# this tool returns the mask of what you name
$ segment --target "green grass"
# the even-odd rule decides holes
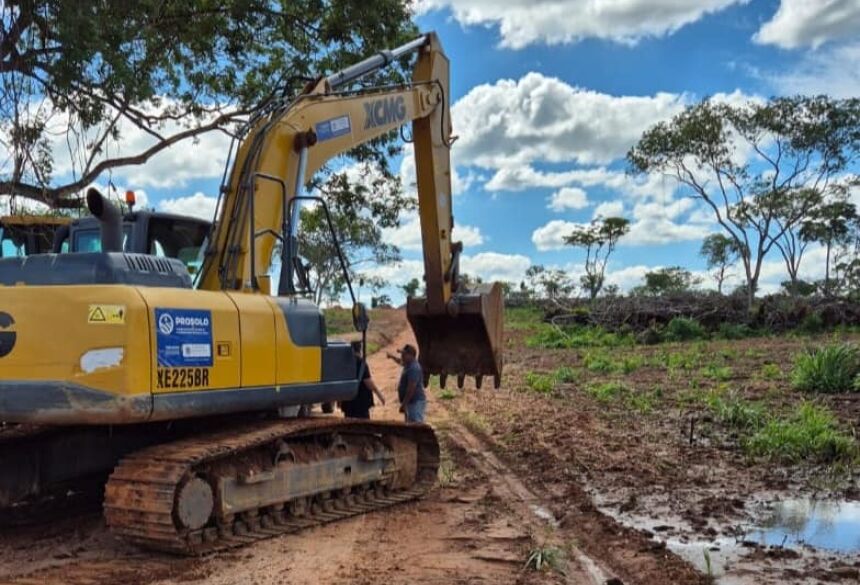
[[[763,364],[759,374],[762,379],[770,380],[774,380],[779,379],[782,375],[782,371],[780,367],[776,364],[773,363]]]
[[[585,389],[588,394],[595,399],[601,402],[607,402],[621,398],[629,391],[628,387],[623,383],[616,381],[611,381],[600,383],[587,385]]]
[[[535,333],[526,340],[526,345],[533,348],[556,349],[564,349],[584,347],[608,347],[631,346],[635,344],[635,340],[632,335],[607,332],[603,328],[588,326],[571,326],[559,327],[548,324],[542,324]]]
[[[764,404],[751,402],[744,400],[734,392],[730,392],[725,396],[718,392],[710,392],[705,399],[705,403],[719,422],[726,426],[743,430],[755,431],[765,425],[768,420],[768,411]]]
[[[551,374],[546,374],[534,372],[528,372],[526,375],[525,380],[527,388],[535,392],[542,394],[549,394],[553,392],[555,388],[556,380]]]
[[[336,335],[350,333],[354,331],[352,313],[350,309],[338,307],[333,307],[324,310],[326,325],[326,331],[328,335]]]
[[[567,572],[564,552],[557,547],[541,546],[530,551],[524,566],[527,569],[539,572],[551,570],[563,575]]]
[[[706,378],[721,381],[726,381],[731,379],[733,375],[733,369],[727,366],[720,366],[713,364],[709,364],[700,371],[701,375]]]
[[[803,353],[796,357],[791,376],[792,385],[799,390],[808,392],[825,393],[835,393],[856,390],[856,379],[860,371],[860,352],[856,346],[849,344],[836,344],[817,348]]]
[[[524,307],[514,307],[505,309],[505,327],[509,330],[534,330],[541,327],[544,316],[543,311],[537,307],[528,306]]]
[[[718,339],[735,340],[743,339],[759,335],[759,333],[745,324],[721,323],[715,334]]]
[[[444,400],[450,400],[455,399],[457,395],[455,391],[449,388],[443,389],[439,391],[437,395],[439,399]]]
[[[772,418],[744,442],[744,448],[749,455],[763,457],[790,463],[809,461],[827,463],[856,461],[858,454],[858,446],[854,438],[840,429],[836,417],[827,408],[808,402],[803,402],[786,418]]]
[[[567,366],[563,366],[556,369],[553,375],[559,383],[571,383],[576,381],[576,375],[575,370]]]

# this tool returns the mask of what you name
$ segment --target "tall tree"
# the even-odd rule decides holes
[[[713,212],[717,222],[738,247],[745,274],[748,305],[752,307],[765,256],[787,231],[803,221],[815,206],[846,188],[845,170],[856,160],[860,151],[860,98],[837,100],[825,96],[780,98],[764,103],[751,102],[743,105],[734,105],[707,100],[688,108],[670,121],[659,123],[647,131],[627,155],[631,170],[640,173],[667,173],[676,179],[688,195],[704,202]],[[788,197],[795,201],[788,213],[785,203]]]
[[[708,269],[713,271],[713,275],[717,283],[718,289],[718,293],[722,295],[722,287],[728,275],[727,271],[738,258],[739,250],[734,240],[719,233],[715,233],[706,237],[703,241],[699,254],[705,259]]]
[[[826,249],[825,274],[823,286],[823,293],[828,296],[831,291],[830,283],[832,254],[835,246],[844,246],[850,244],[852,233],[860,221],[857,210],[855,205],[846,201],[836,201],[822,206],[808,219],[802,223],[799,235],[804,243],[816,242],[822,244]]]
[[[774,203],[776,227],[779,236],[774,238],[774,244],[782,256],[789,278],[785,287],[792,295],[800,294],[809,288],[803,286],[799,279],[799,273],[804,254],[810,242],[808,238],[803,237],[802,232],[804,224],[804,219],[815,215],[823,203],[823,196],[816,190],[805,189],[801,188],[793,192],[787,192],[781,195],[780,200]]]
[[[417,278],[413,278],[404,285],[400,286],[407,298],[416,297],[421,287],[421,282]]]
[[[372,52],[397,45],[415,34],[408,0],[220,0],[139,0],[132,2],[106,2],[102,0],[9,0],[0,4],[0,194],[27,197],[58,207],[77,205],[74,195],[109,169],[142,163],[170,146],[216,130],[230,133],[251,114],[300,89],[306,81],[353,63]],[[382,139],[356,152],[382,160],[387,143]],[[146,137],[132,149],[117,150],[122,138],[132,130]],[[397,68],[385,73],[385,80],[401,80]]]
[[[629,220],[619,217],[597,218],[589,224],[577,227],[572,233],[565,237],[565,244],[582,248],[587,252],[584,267],[585,273],[581,278],[582,287],[588,291],[590,300],[594,300],[603,288],[605,281],[605,273],[608,261],[619,241],[629,230]]]
[[[400,260],[399,249],[383,240],[382,229],[397,227],[402,213],[415,207],[415,199],[404,195],[400,182],[375,171],[369,163],[362,163],[349,170],[332,174],[318,187],[327,205],[337,239],[347,267],[347,276],[354,281],[363,268],[371,264],[389,264]],[[336,302],[345,293],[347,283],[329,227],[324,209],[321,205],[302,208],[299,233],[299,254],[309,266],[310,283],[317,303],[324,301]],[[384,284],[380,279],[364,275],[364,282],[375,289]]]

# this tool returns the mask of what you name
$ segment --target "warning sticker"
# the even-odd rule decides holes
[[[211,311],[203,310],[174,309],[155,308],[155,322],[157,342],[157,358],[159,366],[168,367],[213,366]]]
[[[100,304],[89,306],[88,315],[88,324],[125,324],[126,307],[123,305],[109,305]]]

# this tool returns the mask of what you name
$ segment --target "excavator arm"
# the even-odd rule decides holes
[[[430,33],[391,51],[385,51],[313,84],[295,99],[252,121],[235,157],[228,184],[223,188],[209,246],[198,282],[202,290],[271,291],[267,275],[277,242],[281,243],[281,274],[277,289],[279,295],[294,295],[293,275],[299,223],[298,202],[310,177],[332,158],[412,121],[420,221],[424,256],[426,298],[408,299],[408,316],[417,338],[425,376],[454,374],[462,385],[465,375],[474,375],[479,386],[483,375],[493,375],[498,386],[501,370],[502,300],[498,283],[470,293],[459,283],[458,268],[461,245],[450,240],[453,226],[450,161],[451,127],[449,112],[449,63],[435,34]],[[410,84],[345,91],[341,88],[414,51],[418,54]]]

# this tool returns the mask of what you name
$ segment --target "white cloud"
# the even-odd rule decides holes
[[[483,252],[472,256],[462,255],[461,260],[461,271],[467,274],[480,277],[485,282],[501,281],[514,282],[520,281],[525,277],[525,273],[531,264],[529,257],[519,254],[506,254],[494,252]]]
[[[161,211],[183,215],[192,216],[211,221],[214,216],[217,200],[215,197],[208,196],[201,192],[197,192],[189,196],[163,200],[158,204]]]
[[[588,198],[585,191],[576,187],[564,187],[552,194],[548,208],[557,212],[562,212],[566,210],[577,210],[586,208],[589,204]]]
[[[502,46],[517,49],[536,43],[557,44],[574,42],[586,38],[597,38],[632,44],[642,38],[666,35],[702,18],[705,14],[715,12],[745,0],[662,0],[658,3],[651,0],[600,1],[587,0],[418,0],[416,7],[419,14],[449,7],[455,19],[463,25],[498,25]]]
[[[547,251],[560,249],[565,247],[564,239],[574,230],[583,226],[583,224],[561,220],[551,220],[546,224],[534,230],[532,234],[532,241],[539,251]]]
[[[403,250],[422,251],[422,240],[420,222],[417,213],[413,212],[401,218],[401,225],[396,228],[383,228],[383,240],[387,243],[394,245]],[[455,224],[451,240],[462,241],[466,249],[481,245],[485,242],[485,238],[480,229],[474,226]]]
[[[612,217],[618,217],[622,215],[624,211],[624,205],[622,201],[614,200],[616,201],[607,201],[599,204],[594,210],[593,217],[597,218],[601,217],[605,218]]]
[[[633,176],[620,171],[609,170],[603,167],[554,172],[539,171],[528,165],[513,165],[499,169],[485,185],[485,189],[492,191],[520,191],[538,187],[558,188],[573,185],[587,188],[594,187],[602,187],[610,189],[626,197],[636,199],[646,199],[651,198],[664,199],[673,195],[677,188],[677,182],[670,177],[656,174]]]
[[[768,22],[764,23],[754,37],[755,41],[762,44],[772,44],[787,49],[809,46],[815,48],[828,41],[855,35],[860,28],[860,3],[856,0],[781,0],[778,10]]]
[[[710,233],[710,229],[706,226],[687,223],[678,223],[666,218],[647,218],[632,222],[629,233],[620,240],[620,245],[631,246],[666,244],[676,242],[701,240]]]
[[[518,254],[507,254],[489,251],[473,255],[462,255],[460,261],[461,271],[473,277],[480,277],[484,282],[503,281],[518,281],[523,279],[526,271],[531,264],[531,260],[526,256]],[[423,279],[424,269],[423,262],[409,259],[398,263],[372,267],[362,271],[363,274],[381,278],[389,287],[401,285],[409,282],[412,278]]]
[[[848,98],[860,95],[860,41],[855,43],[823,48],[806,54],[795,68],[763,76],[772,84],[779,93],[784,95],[803,94],[826,94],[838,98]]]
[[[614,96],[572,86],[559,79],[532,72],[517,80],[503,79],[495,83],[476,86],[453,106],[452,115],[461,138],[455,144],[454,154],[458,164],[500,169],[510,165],[524,165],[538,160],[553,162],[577,162],[583,164],[602,164],[623,157],[644,131],[658,121],[669,118],[683,109],[686,98],[678,94],[660,93],[653,96]]]
[[[403,144],[402,157],[399,173],[402,185],[405,191],[415,193],[417,189],[417,182],[414,153],[414,149],[412,144]],[[451,175],[451,187],[453,195],[458,195],[468,191],[477,178],[472,172],[462,176],[454,165],[452,160]]]

